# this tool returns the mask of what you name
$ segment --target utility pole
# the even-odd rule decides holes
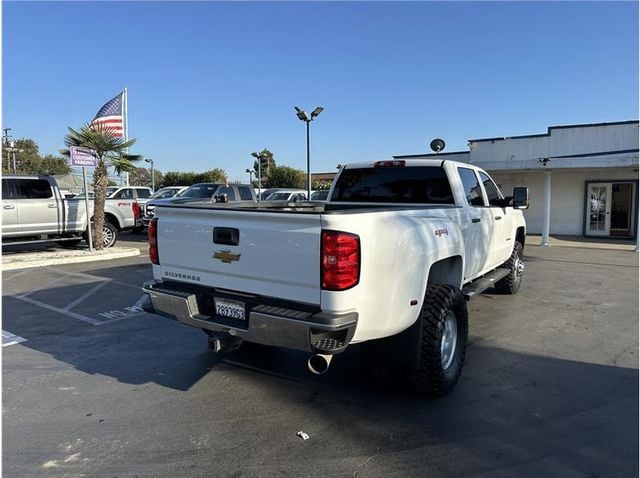
[[[10,164],[11,158],[10,152],[8,149],[10,145],[10,140],[11,136],[10,136],[9,132],[12,128],[3,128],[3,150],[7,150],[7,170],[8,172],[11,168],[11,162]]]

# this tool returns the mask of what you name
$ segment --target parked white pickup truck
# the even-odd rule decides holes
[[[145,309],[207,331],[212,347],[219,353],[236,347],[242,340],[310,352],[308,366],[313,373],[325,373],[333,356],[352,344],[359,344],[368,364],[381,376],[400,378],[419,392],[438,396],[452,391],[462,371],[468,334],[466,299],[492,286],[499,292],[512,294],[518,291],[524,270],[522,257],[525,240],[525,222],[521,210],[528,206],[528,189],[516,188],[512,197],[504,198],[487,172],[468,164],[437,160],[391,160],[345,165],[334,180],[327,202],[294,203],[274,209],[268,203],[243,207],[200,203],[159,205],[148,232],[154,279],[142,287],[148,298]]]
[[[84,199],[63,197],[54,176],[4,176],[2,180],[2,243],[9,244],[57,241],[62,246],[71,247],[80,243],[87,231],[87,221]],[[111,247],[116,243],[118,231],[133,228],[140,215],[140,208],[136,200],[108,199],[105,202],[105,222],[103,228],[104,247]],[[90,200],[90,214],[93,214],[93,200]]]

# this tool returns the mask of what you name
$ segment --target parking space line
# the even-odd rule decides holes
[[[9,296],[17,299],[45,309],[60,313],[69,317],[74,318],[93,325],[101,325],[103,322],[97,320],[80,314],[63,309],[47,304],[35,300],[28,297],[22,296]]]
[[[5,347],[21,343],[26,341],[28,340],[24,338],[11,333],[4,330],[2,330],[2,347]]]
[[[18,276],[31,271],[31,269],[23,269],[16,273],[7,276],[7,272],[9,272],[11,271],[3,272],[4,279],[11,280]]]
[[[141,290],[141,285],[134,285],[105,277],[99,276],[78,272],[73,272],[61,270],[57,270],[60,272],[69,276],[75,276],[83,278],[104,281],[108,281],[114,284],[117,284],[125,287],[132,288],[137,290]]]
[[[24,293],[22,294],[14,295],[14,297],[27,297],[32,294],[48,288],[52,285],[65,279],[65,277],[59,277],[42,285],[37,289],[32,290]]]
[[[103,281],[92,288],[84,294],[63,308],[64,310],[68,311],[74,307],[82,302],[93,294],[98,290],[103,287],[111,281]]]
[[[100,325],[110,324],[116,322],[126,319],[132,318],[147,313],[143,311],[142,312],[138,312],[128,313],[127,315],[113,319],[105,321],[100,322]]]

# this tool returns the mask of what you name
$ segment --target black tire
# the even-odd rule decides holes
[[[504,268],[509,269],[510,273],[503,279],[495,283],[495,290],[500,293],[505,294],[516,294],[520,288],[524,271],[524,264],[522,260],[523,252],[523,248],[521,243],[516,241],[511,256],[501,267]]]
[[[116,244],[118,232],[116,227],[108,221],[106,219],[103,226],[103,239],[104,237],[103,247],[107,248],[112,247]]]
[[[105,248],[112,247],[116,244],[118,232],[115,226],[105,219],[103,226],[103,247]],[[88,231],[84,231],[83,236],[84,240],[89,243],[88,235]],[[92,223],[92,229],[94,226],[93,221]]]
[[[72,248],[76,246],[82,242],[82,240],[80,239],[75,239],[73,240],[57,241],[57,244],[65,248]]]
[[[419,393],[431,396],[443,396],[452,392],[460,377],[464,364],[468,333],[468,316],[466,304],[463,294],[458,288],[448,285],[428,285],[419,319],[421,323],[421,354],[418,368],[409,373],[407,378],[410,386]],[[447,355],[443,349],[443,337],[452,339],[452,335],[456,338],[445,342],[452,344]],[[455,323],[455,332],[451,331]]]

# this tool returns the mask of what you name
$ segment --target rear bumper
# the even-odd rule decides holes
[[[214,289],[195,286],[191,288],[183,284],[177,285],[152,281],[143,284],[143,291],[150,298],[143,306],[145,311],[173,319],[190,326],[217,332],[224,332],[250,342],[305,351],[310,353],[337,354],[344,351],[355,334],[358,316],[355,312],[343,314],[329,314],[295,303],[270,298],[239,296]],[[203,299],[212,297],[229,299],[242,300],[246,305],[247,321],[242,323],[230,323],[229,320],[212,315],[203,310]]]

